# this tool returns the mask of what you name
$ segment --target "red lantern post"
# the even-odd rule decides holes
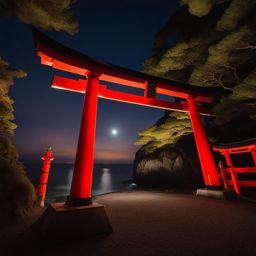
[[[37,193],[40,198],[40,206],[43,207],[45,206],[45,199],[47,186],[49,173],[50,169],[51,161],[54,160],[52,153],[52,148],[50,147],[49,146],[45,154],[41,159],[43,160],[43,166],[42,166],[40,178],[39,183],[37,190]]]

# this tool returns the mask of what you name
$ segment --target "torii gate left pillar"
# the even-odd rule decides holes
[[[88,205],[92,203],[91,196],[92,179],[93,173],[94,154],[95,134],[96,128],[97,108],[98,98],[99,78],[99,74],[93,72],[89,72],[87,76],[87,81],[86,92],[84,98],[84,103],[82,113],[82,118],[81,120],[79,138],[77,148],[75,164],[74,171],[71,188],[70,195],[67,200],[66,204],[69,206],[73,206]]]
[[[99,74],[90,71],[87,75],[87,84],[84,80],[84,86],[86,90],[82,115],[75,165],[72,182],[70,195],[65,204],[50,204],[44,213],[42,219],[44,223],[42,231],[42,235],[49,240],[56,239],[61,241],[79,239],[97,235],[108,234],[112,232],[112,228],[105,211],[104,206],[96,203],[92,203],[91,196],[91,191],[93,170],[94,150],[94,145],[97,111],[99,80]]]

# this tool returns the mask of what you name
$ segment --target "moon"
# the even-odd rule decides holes
[[[118,133],[117,129],[112,129],[111,131],[111,135],[116,136]]]

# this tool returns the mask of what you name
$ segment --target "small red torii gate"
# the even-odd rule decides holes
[[[51,83],[52,87],[76,92],[85,93],[85,97],[82,116],[74,170],[70,194],[66,204],[70,206],[87,205],[91,204],[91,191],[94,156],[94,148],[97,108],[98,97],[118,101],[170,110],[189,112],[203,175],[206,188],[213,189],[223,188],[219,177],[204,128],[200,119],[200,115],[211,115],[209,111],[201,107],[200,103],[211,103],[218,92],[215,88],[205,88],[187,85],[124,68],[111,64],[100,62],[90,57],[75,51],[49,38],[37,30],[33,28],[33,35],[38,56],[41,58],[41,64],[54,67],[53,68],[84,76],[87,79],[81,79],[75,80],[58,76],[54,76]],[[140,96],[108,89],[106,85],[99,82],[110,82],[144,90],[144,96]],[[178,103],[165,101],[156,99],[156,94],[161,94],[175,97],[185,100]]]
[[[256,187],[256,180],[238,180],[237,174],[256,174],[256,138],[248,140],[240,141],[235,143],[217,144],[213,145],[213,150],[220,153],[225,159],[225,167],[222,162],[219,162],[219,166],[221,173],[219,174],[223,181],[224,186],[226,190],[231,186],[233,187],[235,192],[240,196],[242,196],[240,187]],[[240,167],[234,166],[231,156],[232,155],[234,156],[238,154],[243,155],[247,154],[251,155],[253,162],[254,166],[246,166]],[[226,173],[230,173],[231,181],[227,177]],[[247,165],[249,164],[247,161]]]

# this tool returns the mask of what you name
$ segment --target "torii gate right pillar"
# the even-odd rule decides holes
[[[201,121],[199,113],[198,114],[195,98],[189,95],[188,99],[188,103],[191,121],[193,131],[196,144],[199,157],[201,165],[203,175],[206,188],[216,189],[221,188],[221,184],[220,180],[214,160],[212,154],[208,141],[206,134]]]

